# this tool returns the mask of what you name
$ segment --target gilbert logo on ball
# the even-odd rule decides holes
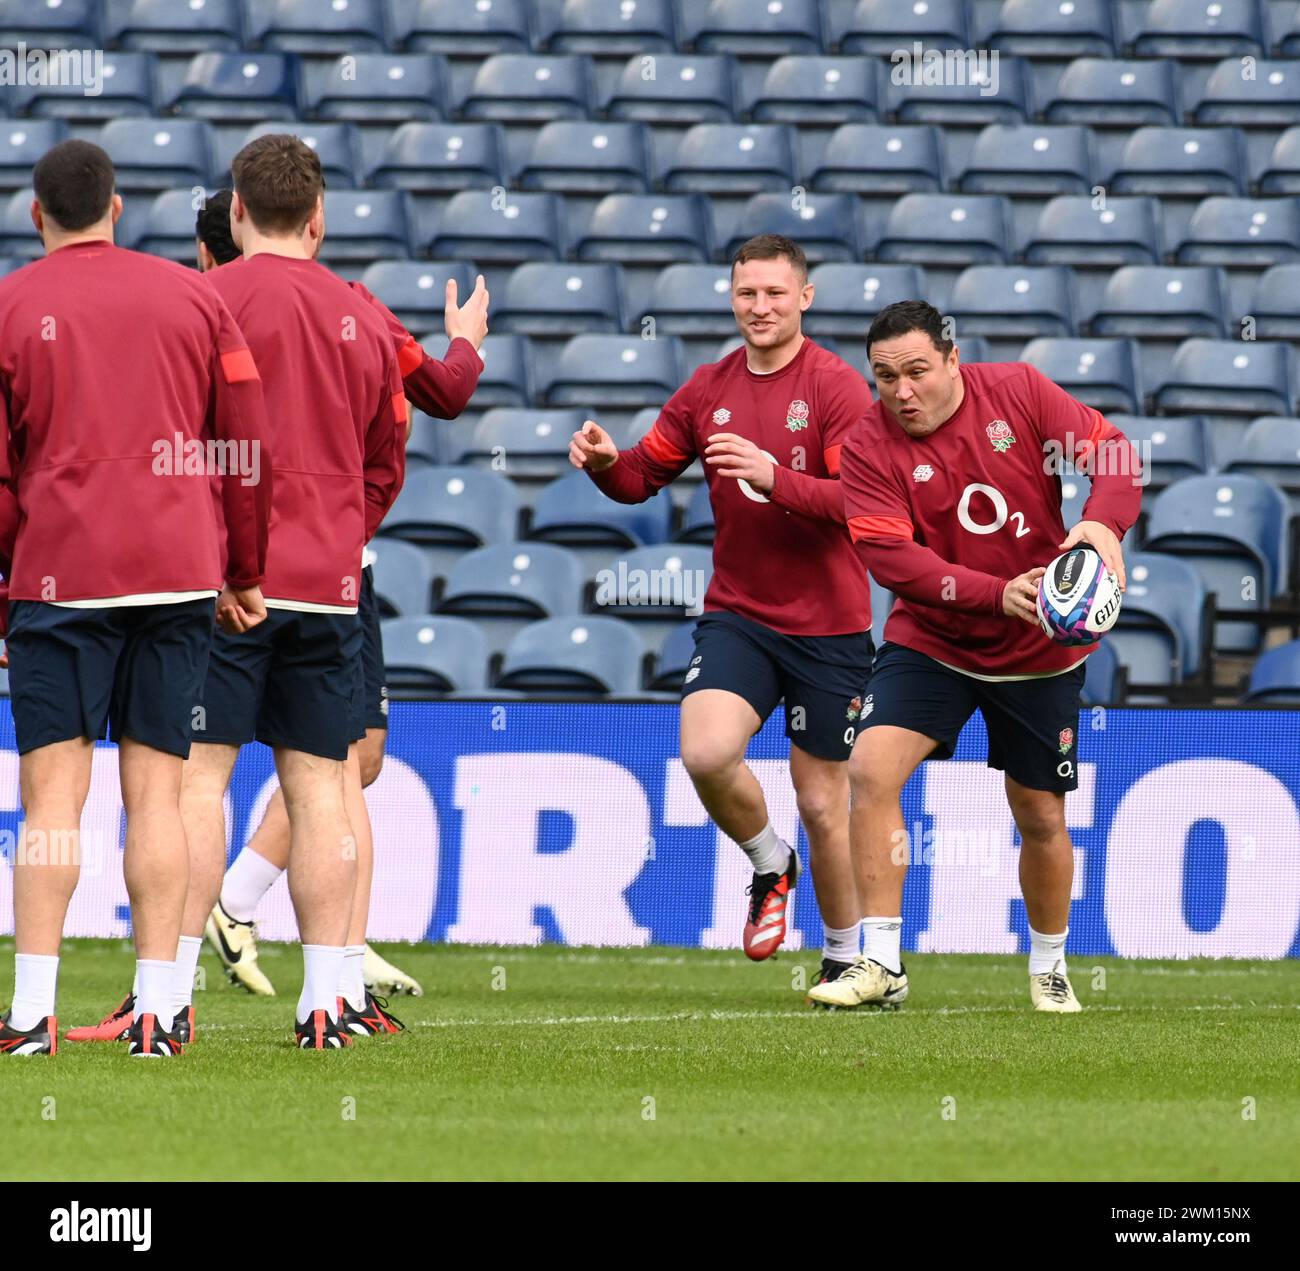
[[[1057,557],[1047,569],[1039,583],[1036,605],[1038,619],[1045,633],[1055,642],[1073,646],[1085,646],[1097,643],[1103,634],[1112,628],[1120,612],[1121,596],[1115,575],[1106,568],[1098,553],[1090,547],[1079,546]]]

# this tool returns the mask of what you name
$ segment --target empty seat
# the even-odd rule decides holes
[[[677,542],[712,545],[715,535],[715,519],[708,485],[702,482],[692,493],[681,528],[676,537]]]
[[[410,122],[401,125],[391,133],[369,174],[370,183],[379,187],[401,189],[421,194],[453,194],[464,189],[467,184],[497,185],[503,183],[505,144],[500,126],[495,124]]]
[[[1008,55],[1045,59],[1063,60],[1086,56],[1110,57],[1114,50],[1115,33],[1112,21],[1112,7],[1108,0],[1005,0],[978,42],[987,42]]]
[[[510,193],[499,199],[491,190],[465,190],[453,196],[438,218],[436,230],[427,249],[434,257],[468,257],[480,263],[517,263],[529,260],[556,260],[563,256],[559,196],[549,193]]]
[[[304,60],[301,64],[302,101],[307,112],[320,118],[370,123],[389,121],[438,120],[444,115],[448,71],[442,58],[426,54],[358,53],[323,62]]]
[[[687,618],[703,613],[703,602],[713,571],[713,552],[708,546],[668,543],[630,550],[607,562],[595,575],[591,605],[592,611],[632,622],[650,647],[658,647]]]
[[[822,52],[821,16],[817,0],[711,0],[707,6],[697,10],[683,5],[678,11],[684,26],[682,37],[696,50],[708,53],[725,53],[753,57],[772,56],[787,52],[813,54]]]
[[[1240,56],[1221,62],[1213,71],[1191,110],[1192,121],[1199,125],[1232,125],[1245,128],[1284,128],[1300,122],[1300,77],[1293,61],[1260,61],[1253,64],[1251,78],[1245,78]]]
[[[395,43],[408,51],[437,52],[460,58],[485,57],[500,53],[528,53],[532,43],[532,14],[536,6],[525,0],[491,0],[487,3],[467,3],[463,0],[419,0],[418,4],[392,5],[390,30]]]
[[[1065,67],[1054,89],[1049,90],[1042,114],[1049,123],[1133,128],[1149,125],[1175,125],[1181,118],[1177,93],[1176,66],[1171,61],[1118,61],[1105,58],[1078,58]]]
[[[550,479],[569,472],[568,453],[571,436],[583,427],[587,412],[576,409],[563,409],[548,411],[511,408],[493,408],[486,411],[475,427],[460,456],[460,462],[489,467],[514,479],[544,477]]]
[[[603,335],[579,335],[568,341],[542,389],[542,397],[547,405],[578,405],[591,401],[610,409],[636,408],[663,403],[685,380],[680,341],[673,336],[650,340],[629,336]]]
[[[1142,462],[1143,472],[1153,493],[1174,482],[1189,476],[1201,475],[1209,470],[1211,449],[1207,421],[1201,416],[1173,417],[1144,417],[1116,413],[1109,416],[1110,421],[1138,447]]]
[[[731,269],[723,265],[680,264],[667,266],[656,276],[646,313],[637,317],[642,326],[647,318],[653,318],[657,334],[701,337],[725,337],[735,332],[735,318],[731,305]]]
[[[276,53],[206,52],[196,55],[190,62],[182,80],[165,105],[179,114],[219,122],[294,120],[297,115],[297,87],[290,58]]]
[[[15,83],[5,90],[15,113],[45,118],[64,118],[83,123],[134,115],[143,116],[153,114],[155,92],[152,55],[140,52],[109,51],[102,54],[102,73],[97,65],[98,53],[93,61],[74,54],[65,61],[59,75],[37,75],[41,82]],[[88,92],[89,88],[97,85],[99,92]]]
[[[1092,187],[1094,160],[1090,131],[1078,126],[991,125],[981,131],[958,183],[963,192],[1032,196],[1087,193]]]
[[[400,538],[425,546],[456,546],[464,549],[513,540],[517,528],[519,497],[509,480],[497,474],[467,468],[439,467],[409,473],[399,496],[381,526],[380,536]]]
[[[1300,704],[1300,640],[1295,640],[1267,651],[1261,655],[1252,668],[1248,690],[1242,700],[1243,705],[1289,705]]]
[[[1215,60],[1247,54],[1260,57],[1264,50],[1264,38],[1260,13],[1256,0],[1222,0],[1214,4],[1203,0],[1153,0],[1134,12],[1133,52],[1140,57],[1163,57],[1184,60]]]
[[[113,161],[117,188],[120,192],[152,192],[205,183],[210,167],[208,125],[199,120],[128,118],[108,122],[101,130],[98,141]]]
[[[1002,360],[994,357],[988,339],[981,336],[966,336],[955,342],[959,350],[959,357],[961,364],[992,362]]]
[[[20,41],[32,48],[49,49],[70,49],[93,48],[100,37],[100,10],[102,6],[99,0],[62,0],[58,3],[33,4],[31,0],[0,0],[0,48],[13,49]]]
[[[706,123],[692,126],[683,136],[663,167],[660,176],[665,189],[676,192],[698,191],[710,194],[739,194],[776,191],[788,191],[794,183],[793,135],[788,125],[735,125]]]
[[[532,364],[527,336],[511,333],[493,333],[486,337],[479,351],[483,366],[473,397],[474,408],[478,409],[494,407],[526,407],[532,403]],[[448,343],[446,335],[428,335],[420,341],[431,357],[440,360],[445,359]]]
[[[212,170],[218,184],[230,185],[230,163],[234,156],[246,144],[264,135],[287,132],[301,139],[319,158],[327,188],[350,189],[357,186],[354,128],[351,124],[319,121],[285,122],[268,121],[252,125],[241,137],[238,133],[222,138],[223,129],[215,129],[213,140],[214,161]]]
[[[1206,591],[1201,577],[1189,563],[1172,555],[1151,552],[1129,553],[1126,559],[1127,587],[1116,626],[1102,643],[1114,645],[1122,661],[1129,669],[1129,681],[1138,684],[1172,684],[1195,677],[1201,673],[1204,649]]]
[[[971,42],[964,0],[860,0],[846,19],[833,7],[828,7],[831,28],[827,33],[832,47],[838,52],[888,57],[897,50],[916,41],[938,50],[965,50]]]
[[[814,189],[828,191],[844,191],[875,195],[902,194],[912,192],[941,192],[945,187],[943,150],[938,129],[930,125],[876,125],[851,123],[839,127],[830,137],[820,160],[809,174]]]
[[[709,205],[704,195],[635,195],[617,194],[606,196],[597,204],[586,227],[578,233],[575,250],[578,259],[636,263],[705,262],[712,257],[712,235]]]
[[[751,237],[763,233],[783,235],[797,240],[810,263],[829,261],[849,262],[861,259],[863,252],[862,234],[858,215],[858,202],[850,193],[816,194],[801,193],[794,199],[788,191],[783,194],[758,194],[750,198],[740,218],[737,232],[726,246],[725,255],[729,258]]]
[[[1081,693],[1081,701],[1091,705],[1121,705],[1122,698],[1120,666],[1118,657],[1107,639],[1103,639],[1085,659],[1085,681]]]
[[[879,260],[945,266],[990,263],[1003,264],[1009,259],[1011,212],[1004,196],[976,196],[909,194],[898,200],[893,206],[875,253]]]
[[[381,617],[424,615],[431,611],[434,573],[428,558],[418,547],[396,538],[378,538],[368,547],[373,558],[374,593]]]
[[[327,230],[321,249],[321,260],[327,263],[366,262],[385,257],[402,258],[411,255],[405,208],[401,194],[393,191],[363,191],[327,190],[324,197],[324,207]]]
[[[457,303],[462,305],[474,289],[475,273],[471,263],[460,261],[398,261],[378,261],[366,268],[360,279],[361,283],[385,304],[409,331],[428,331],[441,322],[445,311],[445,287],[450,278],[457,283]]]
[[[623,0],[566,0],[545,41],[546,50],[553,53],[578,54],[596,54],[606,57],[617,54],[671,53],[676,46],[676,27],[672,0],[637,0],[632,5]]]
[[[529,538],[577,547],[595,546],[621,548],[632,548],[665,542],[668,538],[672,514],[672,502],[663,490],[640,504],[624,504],[606,497],[585,472],[572,472],[546,485],[537,499]]]
[[[885,94],[892,116],[902,123],[929,123],[969,128],[991,124],[1017,124],[1029,118],[1028,79],[1023,62],[1016,58],[995,58],[988,50],[971,49],[945,56],[952,61],[951,70],[945,65],[943,75],[932,75],[929,60],[935,50],[927,48],[919,60],[911,51],[902,50],[907,60],[893,62]]]
[[[1300,419],[1273,417],[1253,420],[1231,454],[1224,470],[1228,472],[1247,474],[1272,483],[1289,495],[1293,515],[1300,512]]]
[[[557,617],[528,625],[514,638],[506,652],[498,687],[511,689],[629,695],[640,691],[647,650],[636,630],[618,619],[597,616]]]
[[[288,53],[308,55],[347,54],[378,52],[384,49],[382,0],[338,0],[326,6],[316,0],[250,0],[246,5],[246,38],[255,45]]]
[[[694,622],[685,622],[674,628],[663,642],[659,654],[655,673],[649,687],[653,690],[664,691],[674,691],[680,688],[694,654]]]
[[[611,86],[603,109],[611,119],[634,120],[655,124],[691,124],[705,122],[730,122],[733,113],[735,94],[734,71],[730,57],[674,54],[655,55],[652,74],[647,74],[646,58],[639,56],[631,57]]]
[[[1270,156],[1259,173],[1257,184],[1259,192],[1264,195],[1289,195],[1300,194],[1300,126],[1288,128],[1278,136]]]
[[[1136,265],[1121,267],[1111,275],[1090,326],[1093,335],[1168,338],[1196,336],[1219,338],[1227,334],[1228,297],[1226,276],[1217,268],[1175,267]]]
[[[488,652],[485,637],[475,622],[466,618],[424,616],[387,619],[381,625],[386,680],[390,691],[482,692],[486,687]]]
[[[1248,312],[1255,322],[1255,335],[1261,339],[1291,339],[1300,333],[1300,296],[1297,292],[1297,286],[1300,282],[1300,263],[1275,265],[1265,271],[1256,284]]]
[[[1240,132],[1233,128],[1176,128],[1142,127],[1130,136],[1110,178],[1110,186],[1116,193],[1173,196],[1237,195],[1242,192],[1245,182],[1244,141]]]
[[[1289,348],[1284,344],[1225,340],[1189,339],[1180,344],[1155,396],[1159,408],[1166,413],[1203,413],[1233,415],[1292,414],[1295,401]]]
[[[591,103],[588,63],[586,57],[556,57],[498,53],[480,64],[460,107],[465,118],[518,123],[585,118]]]
[[[623,295],[620,269],[612,264],[537,263],[519,265],[510,275],[500,299],[492,304],[492,323],[499,330],[547,336],[564,336],[588,332],[617,333],[623,331]]]
[[[104,10],[104,39],[125,49],[172,54],[201,52],[209,50],[234,51],[241,47],[242,20],[238,0],[208,0],[180,5],[173,0],[107,0]],[[67,5],[46,6],[46,12],[57,12]]]
[[[0,193],[27,188],[32,180],[32,168],[45,152],[64,139],[67,133],[67,127],[63,120],[55,119],[0,120]]]
[[[1025,245],[1024,256],[1030,264],[1058,264],[1090,267],[1156,263],[1161,258],[1159,208],[1157,201],[1148,197],[1110,198],[1100,207],[1088,196],[1057,196],[1043,207]]]
[[[1061,510],[1063,523],[1068,529],[1082,520],[1084,508],[1091,494],[1091,482],[1087,477],[1079,475],[1070,464],[1065,464],[1060,475],[1061,501]]]
[[[13,258],[23,263],[39,258],[44,254],[42,241],[35,231],[29,214],[34,193],[31,186],[14,191],[5,201],[3,207],[3,217],[0,221],[0,254]]]
[[[1176,249],[1175,258],[1179,264],[1217,265],[1229,267],[1258,266],[1300,260],[1300,202],[1295,199],[1251,199],[1215,196],[1205,199],[1198,205]],[[1297,172],[1297,189],[1300,189],[1300,172]],[[1300,142],[1300,128],[1295,132]]]
[[[957,278],[946,310],[955,322],[957,332],[994,338],[1028,338],[1040,332],[1051,336],[1070,336],[1074,334],[1074,304],[1070,271],[1062,266],[1031,267],[1023,266],[971,266]]]
[[[810,271],[809,280],[815,287],[813,303],[803,316],[803,330],[816,338],[821,336],[862,338],[878,311],[898,301],[922,298],[927,294],[923,271],[916,266],[908,265],[830,263],[818,265]]]
[[[647,140],[644,125],[637,123],[556,121],[544,125],[536,134],[530,151],[519,169],[517,183],[522,189],[594,194],[617,192],[642,192],[648,187]]]
[[[796,56],[785,56],[774,61],[748,104],[747,113],[755,121],[810,125],[840,124],[852,121],[875,121],[878,117],[879,84],[877,63],[865,58]]]
[[[1031,340],[1021,353],[1022,360],[1031,364],[1065,390],[1097,410],[1137,413],[1143,400],[1137,373],[1136,347],[1133,341],[1124,339],[1103,340],[1043,338]]]
[[[138,250],[161,256],[182,264],[194,265],[196,260],[196,212],[194,196],[189,189],[162,191],[148,203],[135,246]]]

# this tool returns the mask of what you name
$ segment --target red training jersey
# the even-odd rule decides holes
[[[356,611],[360,582],[361,554],[400,490],[404,474],[406,410],[392,339],[380,314],[326,268],[309,260],[262,253],[246,258],[240,269],[221,268],[204,275],[227,303],[245,335],[262,376],[277,458],[265,593],[268,604],[278,608]]]
[[[845,528],[844,498],[839,479],[841,447],[872,401],[865,378],[843,361],[806,337],[791,363],[768,375],[749,370],[744,345],[717,363],[702,366],[671,398],[648,433],[605,471],[590,475],[606,495],[624,503],[642,502],[681,474],[706,448],[715,433],[733,433],[754,442],[775,464],[775,485],[768,497],[704,464],[715,521],[714,570],[704,601],[704,611],[729,611],[788,635],[830,635],[862,632],[870,628],[870,589]]]
[[[1137,518],[1141,495],[1137,450],[1100,413],[1078,401],[1027,363],[961,366],[965,397],[957,412],[928,438],[910,438],[880,402],[875,403],[843,450],[841,475],[850,532],[871,575],[898,596],[884,631],[885,640],[914,649],[971,675],[1015,679],[1065,671],[1091,650],[1055,644],[1036,626],[1003,613],[1002,598],[1007,581],[1058,556],[1066,531],[1062,518],[1060,480],[1051,461],[1054,455],[1092,472],[1092,491],[1081,518],[1101,522],[1122,538]]]
[[[271,488],[271,459],[261,381],[243,335],[224,302],[194,271],[156,257],[93,241],[69,244],[0,280],[0,561],[8,581],[8,598],[58,603],[99,599],[135,604],[219,590],[224,578],[240,588],[264,581]],[[214,512],[211,491],[213,459],[234,455],[218,483],[227,532]],[[249,481],[255,449],[258,480]]]

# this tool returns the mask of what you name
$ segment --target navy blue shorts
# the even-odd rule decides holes
[[[367,566],[363,571],[358,613],[362,628],[362,691],[363,737],[365,731],[372,729],[388,729],[388,699],[379,612],[374,593],[373,566]]]
[[[192,717],[199,702],[214,634],[214,599],[207,598],[178,603],[74,609],[40,601],[12,601],[6,643],[10,658],[9,683],[19,753],[79,737],[95,740],[109,736],[117,743],[125,737],[167,753],[189,757]]]
[[[855,725],[871,663],[873,645],[869,632],[824,636],[789,636],[729,612],[714,612],[703,615],[694,628],[695,652],[685,676],[681,697],[703,689],[721,689],[745,698],[763,722],[784,698],[787,735],[793,745],[818,758],[847,762],[855,739]]]
[[[1063,793],[1077,788],[1077,746],[1079,701],[1085,673],[1082,665],[1055,676],[1009,681],[984,681],[955,671],[925,654],[900,645],[885,643],[875,657],[858,729],[887,724],[919,733],[938,743],[930,758],[951,758],[961,730],[977,708],[983,714],[988,736],[988,766],[1002,771],[1026,788]]]
[[[364,734],[360,659],[363,634],[358,615],[310,612],[271,608],[265,621],[245,633],[232,635],[217,629],[202,694],[203,714],[195,721],[194,741],[239,746],[253,740],[331,759],[346,759],[349,744]]]

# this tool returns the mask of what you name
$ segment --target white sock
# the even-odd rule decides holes
[[[851,963],[858,957],[861,934],[861,924],[857,923],[848,928],[842,929],[824,928],[823,952],[825,958],[842,963]]]
[[[17,953],[15,957],[15,989],[9,1016],[10,1026],[19,1031],[29,1031],[55,1012],[59,955],[34,955]]]
[[[133,979],[132,992],[132,996],[138,1000],[140,989],[138,967]]]
[[[1069,928],[1059,934],[1042,934],[1030,927],[1029,931],[1031,947],[1029,955],[1029,975],[1043,974],[1059,969],[1063,975],[1067,972],[1064,951]]]
[[[363,967],[365,944],[345,946],[338,993],[355,1009],[362,1009],[365,1004],[365,989]]]
[[[789,860],[790,848],[776,835],[769,821],[762,831],[755,837],[738,845],[750,860],[755,873],[761,874],[780,873],[786,868]]]
[[[251,922],[259,902],[284,871],[250,848],[240,852],[225,874],[220,894],[220,903],[230,917],[241,922]]]
[[[862,921],[864,958],[875,961],[895,974],[901,973],[901,917],[864,917]]]
[[[182,935],[179,939],[172,990],[172,1001],[175,1013],[180,1014],[192,1004],[195,973],[202,945],[202,937],[187,937]]]
[[[332,1021],[337,1022],[337,1000],[341,977],[345,950],[343,946],[325,946],[304,944],[302,948],[304,957],[304,983],[297,1007],[297,1022],[305,1024],[314,1010],[325,1009]]]
[[[135,1015],[137,1019],[146,1014],[154,1014],[162,1030],[170,1033],[174,1019],[174,1012],[172,1002],[172,986],[175,973],[175,960],[137,959],[137,981],[138,987],[135,1006]]]

